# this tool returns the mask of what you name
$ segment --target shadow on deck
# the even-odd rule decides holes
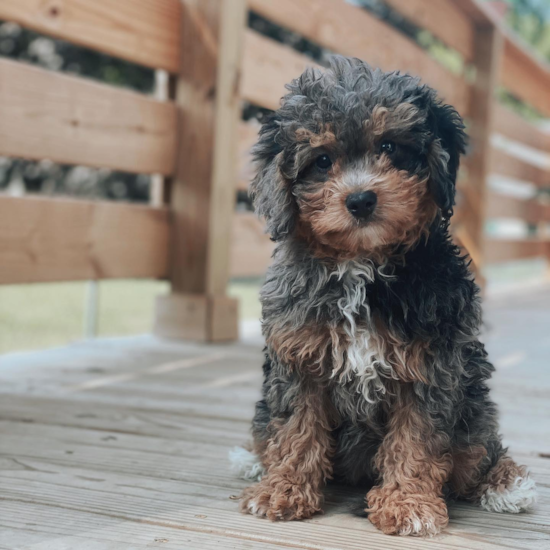
[[[380,534],[364,519],[352,514],[362,502],[362,492],[339,487],[329,488],[325,514],[306,522],[282,524],[239,514],[236,497],[245,485],[228,471],[227,450],[246,441],[254,402],[258,398],[261,379],[261,346],[257,341],[228,346],[177,345],[143,337],[86,342],[47,352],[10,355],[0,359],[0,450],[0,548],[44,550],[165,548],[190,550],[231,549],[274,550],[284,548],[318,549],[463,548],[472,549],[550,549],[550,288],[531,293],[491,299],[486,307],[487,345],[498,370],[493,380],[494,396],[500,407],[502,431],[513,456],[529,466],[539,487],[539,503],[532,512],[516,516],[492,514],[466,504],[451,504],[451,523],[443,534],[431,540],[401,539]]]

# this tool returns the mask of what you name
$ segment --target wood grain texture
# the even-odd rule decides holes
[[[178,72],[180,67],[180,41],[181,7],[179,0],[46,0],[1,0],[0,5],[0,19],[12,21],[33,30],[136,63],[155,68],[160,68],[173,72]]]
[[[491,156],[492,162],[491,171],[496,174],[527,182],[533,183],[538,187],[542,188],[550,186],[550,171],[534,165],[517,157],[511,155],[500,149],[494,148]]]
[[[485,263],[498,263],[538,257],[544,257],[548,258],[549,247],[550,241],[535,238],[531,239],[505,239],[487,238],[485,244],[485,252],[484,259]]]
[[[203,294],[173,294],[158,297],[156,305],[156,311],[154,333],[163,338],[193,340],[203,342],[213,342],[232,341],[238,339],[238,300],[224,296],[207,296]]]
[[[57,73],[0,58],[0,154],[36,160],[47,159],[61,163],[111,168],[134,173],[172,173],[175,162],[175,150],[177,129],[176,110],[173,104],[158,102],[142,95],[70,76]]]
[[[326,490],[326,513],[306,522],[270,522],[239,514],[236,497],[247,484],[229,471],[227,452],[247,440],[255,401],[260,397],[262,344],[201,346],[166,343],[147,337],[76,343],[68,348],[4,357],[0,371],[0,431],[2,435],[0,466],[2,537],[0,548],[100,549],[125,550],[157,547],[172,550],[262,549],[341,550],[421,550],[428,548],[435,550],[545,550],[550,542],[550,462],[537,454],[549,452],[550,431],[545,419],[550,412],[547,396],[550,386],[550,378],[546,363],[546,343],[550,288],[517,295],[506,294],[501,302],[485,301],[485,318],[492,329],[484,336],[490,356],[497,366],[491,392],[500,410],[502,433],[513,457],[528,466],[539,487],[540,501],[532,512],[514,515],[488,513],[469,503],[450,504],[450,523],[444,534],[429,540],[386,536],[376,531],[368,521],[352,512],[364,499],[364,490],[332,484]]]
[[[215,115],[212,182],[209,209],[209,239],[207,257],[206,291],[217,299],[210,299],[211,307],[210,332],[212,340],[226,339],[225,334],[232,335],[230,339],[238,338],[238,318],[229,305],[227,311],[228,315],[224,318],[222,303],[226,305],[233,302],[224,296],[229,278],[231,247],[231,234],[236,196],[234,184],[237,178],[238,127],[241,116],[241,99],[239,95],[239,86],[241,75],[243,36],[247,18],[246,0],[222,0],[219,6],[219,42],[215,96]]]
[[[545,117],[550,117],[550,66],[537,61],[532,53],[527,51],[512,40],[505,40],[501,83],[504,87],[511,91],[513,95],[529,104]]]
[[[547,205],[535,199],[530,199],[526,200],[494,192],[489,192],[487,199],[487,208],[486,215],[487,219],[496,218],[509,218],[520,219],[531,224],[536,224],[542,222],[550,222],[550,205]]]
[[[470,89],[464,80],[451,73],[428,55],[425,51],[403,35],[364,10],[348,3],[344,0],[282,0],[275,2],[268,0],[249,0],[250,8],[278,24],[293,30],[326,48],[340,54],[358,57],[377,67],[387,71],[396,70],[407,72],[420,77],[439,92],[445,101],[453,105],[465,116],[468,110]],[[278,56],[275,52],[249,51],[248,45],[245,51],[245,67],[258,67],[257,87],[261,86],[268,61],[276,67]],[[304,63],[299,54],[290,55],[279,45],[275,43],[271,48],[279,50],[284,57],[279,63],[290,64],[287,70],[294,73],[293,79],[300,75],[297,66]],[[282,84],[289,80],[278,70],[280,78],[277,94],[282,95]],[[267,49],[269,41],[257,41],[256,47]],[[249,65],[246,60],[250,54],[252,58]],[[263,59],[265,63],[257,63]],[[295,65],[294,71],[289,69]]]
[[[168,275],[169,227],[168,210],[127,204],[60,199],[0,197],[0,284],[119,278],[164,278]],[[270,263],[273,244],[264,233],[262,224],[253,213],[239,212],[234,216],[232,234],[233,238],[230,250],[230,276],[235,277],[262,276]],[[234,308],[236,304],[218,301],[214,306],[219,310],[225,307]],[[214,327],[216,334],[226,333],[225,329]],[[193,323],[197,324],[199,319],[195,316]]]
[[[550,151],[550,135],[543,132],[534,125],[518,114],[501,104],[497,102],[494,108],[494,131],[499,133],[510,139],[520,142],[530,147],[544,151]]]
[[[246,122],[240,122],[238,131],[239,133],[238,156],[238,172],[237,189],[243,191],[247,190],[254,175],[254,170],[252,162],[251,148],[256,142],[258,138],[258,133],[260,125],[256,123]]]
[[[416,25],[427,30],[444,43],[462,54],[466,60],[472,60],[474,49],[474,35],[473,24],[463,11],[458,8],[452,0],[433,0],[429,2],[422,0],[386,0],[387,4]]]
[[[171,280],[173,291],[188,294],[224,294],[229,271],[230,238],[237,177],[237,132],[240,109],[238,86],[240,70],[241,39],[245,16],[245,0],[229,3],[219,0],[204,1],[196,0],[185,0],[183,4],[184,40],[182,47],[182,71],[177,84],[177,103],[182,121],[176,174],[172,186],[173,239]]]
[[[472,94],[471,116],[469,132],[471,137],[471,154],[468,160],[468,177],[463,190],[465,202],[462,208],[461,233],[462,242],[468,243],[468,249],[476,259],[474,263],[477,270],[481,270],[481,265],[484,261],[483,241],[486,203],[487,180],[491,167],[491,137],[493,129],[493,111],[495,104],[494,96],[500,72],[500,66],[502,51],[502,35],[492,27],[476,28],[474,39],[474,51],[473,64],[476,70],[476,78]]]
[[[257,105],[274,110],[279,107],[281,98],[286,93],[285,84],[296,78],[308,67],[318,66],[312,59],[296,52],[290,47],[282,45],[247,28],[244,38],[241,92],[243,99]]]
[[[489,14],[488,10],[484,9],[480,2],[477,2],[477,0],[452,0],[456,7],[460,9],[477,25],[484,26],[493,21],[493,16]]]
[[[238,212],[235,216],[233,230],[231,272],[232,276],[237,277],[242,277],[263,276],[266,272],[268,267],[271,262],[271,258],[274,248],[274,244],[265,233],[263,224],[253,212]]]
[[[167,210],[125,204],[28,197],[22,198],[0,197],[0,284],[119,278],[157,278],[166,276],[168,269],[168,241],[169,237],[168,214]]]
[[[550,116],[550,95],[547,91],[550,87],[550,64],[542,59],[503,23],[501,19],[492,9],[489,3],[479,0],[452,0],[456,7],[461,10],[475,23],[478,28],[492,28],[503,36],[503,68],[500,78],[500,83],[511,91],[514,95],[533,106],[544,116]]]
[[[176,85],[176,103],[182,123],[178,146],[177,166],[171,187],[172,241],[170,278],[172,294],[157,303],[157,333],[205,341],[235,339],[238,334],[237,304],[225,296],[230,270],[232,224],[236,194],[238,142],[237,135],[241,109],[239,89],[242,41],[246,17],[246,0],[183,0],[182,5],[182,69]],[[197,307],[198,299],[203,312],[195,318],[189,316],[188,304],[192,302]]]

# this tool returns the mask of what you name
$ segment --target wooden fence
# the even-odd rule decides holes
[[[409,38],[365,10],[341,0],[53,0],[0,0],[0,19],[13,21],[39,32],[172,74],[174,92],[170,100],[163,103],[150,97],[0,58],[0,155],[36,159],[166,176],[165,207],[61,199],[0,197],[0,284],[112,278],[169,278],[173,292],[157,301],[156,332],[169,336],[208,340],[233,339],[237,333],[237,303],[225,295],[228,277],[263,274],[273,247],[252,212],[234,212],[236,190],[246,189],[250,173],[248,151],[256,136],[257,125],[241,121],[241,100],[269,109],[277,108],[286,83],[315,62],[309,58],[246,27],[247,9],[333,52],[359,57],[386,70],[397,69],[421,76],[466,117],[473,147],[458,184],[461,198],[454,232],[479,267],[486,263],[538,256],[549,257],[550,206],[541,194],[522,200],[494,192],[487,183],[491,173],[532,183],[539,190],[550,188],[550,168],[535,166],[494,145],[493,133],[542,151],[550,152],[550,137],[495,101],[495,91],[500,85],[545,116],[550,116],[550,71],[509,34],[477,0],[385,0],[389,6],[460,54],[467,69],[462,75],[451,72]],[[483,228],[487,220],[504,217],[522,219],[538,229],[528,238],[517,240],[487,238]]]

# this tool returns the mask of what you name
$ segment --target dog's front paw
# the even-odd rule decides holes
[[[241,497],[240,508],[242,512],[263,517],[268,517],[269,505],[271,494],[261,482],[244,490]]]
[[[366,510],[369,520],[379,529],[386,534],[422,536],[433,536],[439,533],[448,523],[448,516],[446,504],[442,498],[436,495],[416,494],[408,494],[398,490],[391,490],[384,487],[376,486],[367,495],[368,508]]]
[[[273,521],[278,520],[300,520],[309,518],[321,510],[322,496],[319,491],[315,491],[311,486],[301,486],[285,480],[272,481],[266,479],[246,489],[243,493],[240,507],[242,512],[268,518]]]

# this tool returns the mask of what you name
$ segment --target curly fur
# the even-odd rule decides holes
[[[487,380],[494,370],[478,337],[481,317],[478,289],[458,248],[451,241],[447,227],[454,203],[456,175],[467,138],[459,114],[437,98],[435,92],[410,76],[374,70],[360,60],[335,57],[327,71],[309,70],[291,84],[280,108],[263,125],[255,152],[258,171],[251,190],[257,212],[264,217],[272,239],[278,243],[262,292],[263,329],[267,344],[262,398],[257,404],[252,428],[255,451],[266,471],[260,482],[245,491],[242,510],[273,519],[304,519],[321,510],[323,484],[331,477],[354,484],[367,483],[373,486],[366,497],[370,521],[389,534],[435,535],[448,524],[446,498],[467,498],[490,510],[518,512],[529,507],[533,501],[533,485],[524,469],[507,457],[498,430],[496,409],[488,394]],[[358,192],[373,191],[379,200],[367,222],[357,220],[346,207],[346,196]],[[330,167],[318,168],[319,155],[331,158]]]

